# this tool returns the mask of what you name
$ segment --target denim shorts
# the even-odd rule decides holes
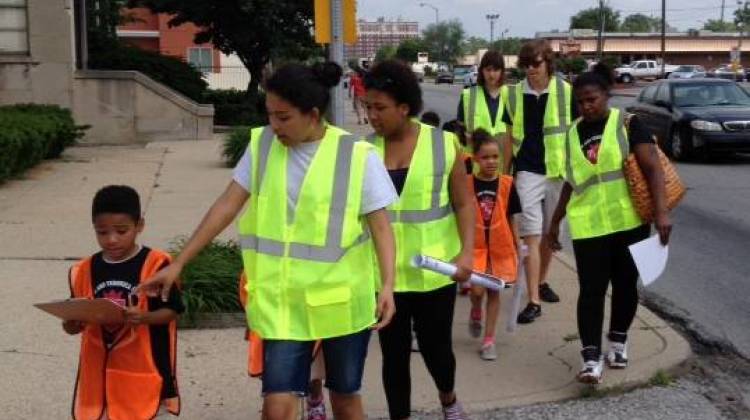
[[[309,386],[315,341],[264,340],[264,364],[262,378],[262,395],[273,393],[292,393],[302,396],[307,395]],[[330,391],[344,395],[357,393],[360,389],[371,331],[369,328],[359,332],[344,336],[321,340],[326,374],[325,385]]]

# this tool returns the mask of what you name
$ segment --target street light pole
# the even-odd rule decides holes
[[[662,60],[661,67],[661,77],[664,78],[665,74],[665,66],[666,36],[666,0],[662,0],[661,23],[661,62]]]
[[[439,11],[437,7],[429,3],[424,2],[420,2],[420,7],[428,7],[433,9],[435,13],[435,21],[436,27],[439,23]]]
[[[343,68],[344,64],[343,27],[343,0],[331,0],[331,40],[329,54],[330,60],[338,64]],[[332,97],[330,113],[331,113],[331,123],[337,126],[342,126],[344,122],[344,94],[341,82],[337,86],[332,89]]]
[[[486,17],[487,19],[490,23],[490,44],[492,44],[494,40],[494,29],[495,21],[501,16],[498,14],[487,14]]]

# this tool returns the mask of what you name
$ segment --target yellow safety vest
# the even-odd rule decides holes
[[[568,134],[564,153],[565,157],[565,179],[574,189],[566,209],[572,240],[597,237],[636,228],[643,223],[634,208],[623,171],[623,163],[629,152],[628,136],[624,123],[625,113],[612,107],[603,133],[596,164],[591,163],[583,153],[577,128],[580,119],[575,122]]]
[[[247,287],[250,304],[246,306],[250,328],[265,339],[314,340],[351,334],[369,327],[375,320],[375,289],[372,246],[364,218],[359,216],[367,155],[372,146],[329,124],[304,178],[295,208],[287,208],[287,166],[289,151],[275,136],[270,126],[252,129],[250,145],[252,168],[249,205],[238,223],[245,273],[250,280]]]
[[[398,201],[387,208],[396,240],[396,259],[395,292],[426,292],[452,284],[452,280],[446,276],[413,267],[412,260],[415,255],[422,254],[447,261],[453,259],[460,250],[460,241],[455,214],[451,206],[448,187],[450,176],[456,157],[455,139],[452,133],[447,133],[427,125],[419,123],[419,135],[409,168],[403,190]],[[374,144],[381,158],[384,156],[385,142],[381,136],[371,135],[367,139]]]
[[[543,123],[544,137],[546,177],[551,178],[561,178],[563,174],[563,152],[565,137],[571,123],[571,111],[570,107],[572,94],[571,87],[568,83],[554,75],[550,80],[548,87],[548,96]],[[520,82],[509,90],[508,107],[513,124],[512,131],[514,157],[518,153],[525,137],[524,120],[524,83]]]
[[[469,133],[479,128],[485,129],[491,135],[496,137],[506,132],[506,125],[503,121],[503,115],[508,99],[508,87],[505,85],[500,87],[500,98],[498,111],[493,125],[488,103],[487,104],[483,88],[480,86],[474,86],[463,90],[462,95],[462,99],[464,115],[464,123]]]

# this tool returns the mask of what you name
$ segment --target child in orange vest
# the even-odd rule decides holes
[[[309,385],[309,395],[307,396],[306,411],[307,415],[305,420],[326,420],[327,418],[324,399],[322,381],[325,376],[325,367],[320,342],[317,342],[313,352],[314,358],[311,367],[311,379]],[[252,377],[261,378],[263,371],[263,339],[256,333],[248,328],[246,328],[245,338],[248,342],[248,375]],[[239,284],[239,298],[243,308],[247,308],[248,301],[247,282],[247,278],[244,269],[240,275]]]
[[[475,203],[476,215],[473,270],[480,272],[491,274],[504,280],[509,283],[515,282],[517,273],[517,256],[512,216],[521,211],[519,199],[513,187],[513,178],[508,175],[500,174],[502,162],[499,142],[482,129],[478,129],[472,134],[473,159],[477,168],[475,175],[467,175],[467,184]],[[471,299],[472,307],[470,315],[469,330],[472,337],[479,338],[482,332],[482,300],[486,294],[486,322],[482,344],[480,348],[480,357],[485,360],[495,360],[497,357],[495,345],[495,329],[499,313],[500,301],[499,292],[488,290],[480,286],[471,287]]]
[[[113,325],[84,324],[78,321],[63,321],[63,328],[69,335],[82,333],[78,372],[73,398],[72,417],[77,420],[122,419],[142,420],[151,419],[164,412],[179,415],[180,402],[176,378],[176,318],[184,309],[178,288],[173,288],[166,303],[160,299],[133,295],[132,290],[141,282],[169,264],[171,259],[167,253],[136,244],[136,240],[144,226],[138,193],[128,186],[107,186],[98,191],[93,200],[92,211],[93,225],[101,251],[75,264],[70,270],[69,279],[71,298],[106,298],[123,307],[124,323]]]

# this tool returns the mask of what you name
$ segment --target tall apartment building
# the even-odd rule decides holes
[[[418,22],[410,22],[397,20],[388,21],[381,17],[374,21],[368,21],[361,19],[358,22],[358,40],[356,44],[346,47],[346,56],[349,58],[373,58],[380,47],[387,45],[398,45],[402,40],[412,38],[418,38],[420,34]]]

